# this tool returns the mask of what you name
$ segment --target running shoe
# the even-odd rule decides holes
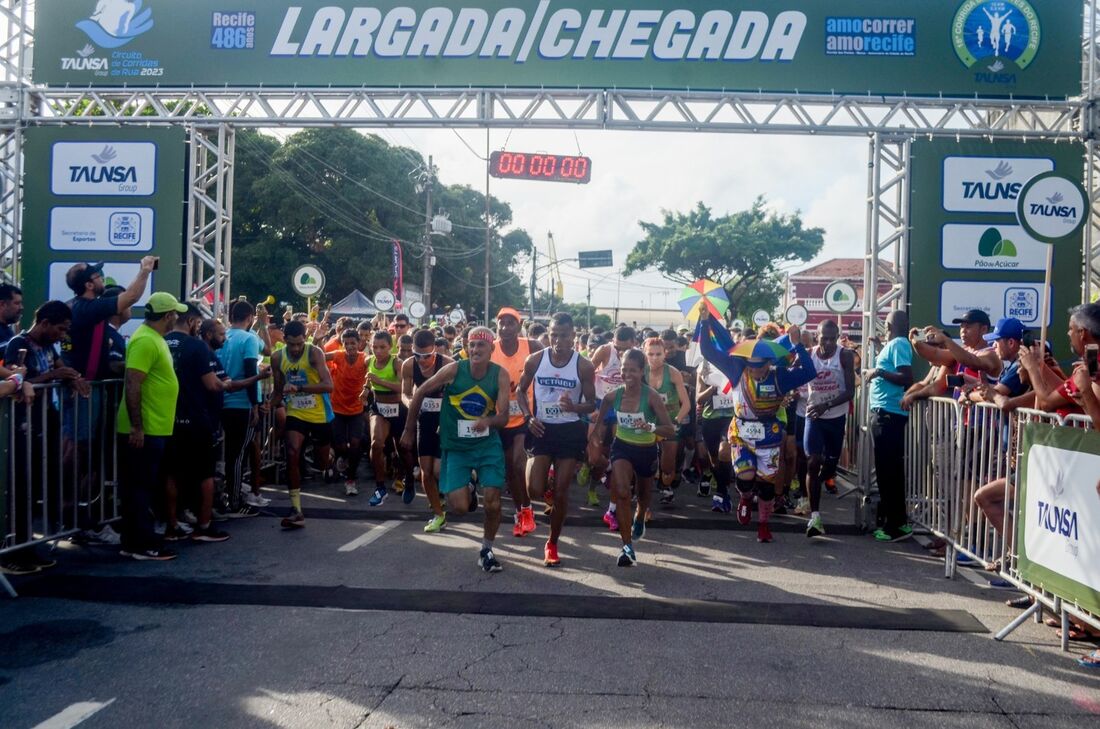
[[[529,506],[523,508],[521,514],[521,525],[525,535],[535,531],[537,527],[534,517],[533,508]]]
[[[711,486],[708,481],[704,481],[699,484],[697,491],[697,496],[699,497],[704,498],[710,495]]]
[[[670,486],[666,486],[661,489],[659,493],[659,503],[666,505],[672,504],[674,499],[674,492]]]
[[[907,537],[913,536],[913,529],[911,525],[905,524],[900,527],[899,530],[900,533]]]
[[[712,496],[712,503],[711,510],[712,512],[721,513],[723,510],[723,497],[717,493]]]
[[[185,509],[182,514],[181,519],[187,523],[193,526],[198,524],[198,520],[193,511],[189,509]]]
[[[224,522],[230,520],[230,513],[227,511],[222,511],[218,509],[212,509],[212,518],[214,522]]]
[[[369,500],[369,505],[373,507],[379,506],[384,503],[387,495],[387,490],[383,487],[377,487]]]
[[[823,536],[825,533],[822,520],[820,516],[818,516],[810,519],[807,526],[806,535],[809,538]]]
[[[218,542],[223,542],[229,539],[230,535],[223,531],[218,530],[211,525],[204,529],[197,526],[190,538],[192,541],[213,543]]]
[[[824,483],[825,490],[830,494],[836,495],[838,492],[835,479],[827,479]]]
[[[514,516],[513,533],[513,537],[523,537],[525,533],[523,526],[522,508],[516,512]]]
[[[578,484],[583,488],[588,488],[591,482],[591,467],[586,463],[579,468],[577,479]]]
[[[722,513],[730,514],[733,510],[733,506],[731,497],[727,494],[722,497]]]
[[[610,531],[619,531],[619,523],[615,512],[608,510],[603,514],[603,521]]]
[[[190,535],[193,530],[185,531],[180,524],[174,527],[168,527],[165,532],[164,537],[165,541],[173,542],[186,540]]]
[[[259,515],[259,511],[246,503],[239,508],[226,514],[226,518],[233,520],[260,516]]]
[[[404,479],[398,478],[393,481],[393,490],[398,494],[403,494],[405,488],[405,484]]]
[[[740,498],[737,509],[737,516],[738,522],[742,525],[748,525],[751,521],[751,517],[752,505],[751,496],[743,495]]]
[[[809,499],[805,497],[799,498],[799,500],[794,510],[795,515],[804,516],[811,514],[811,509]]]
[[[773,508],[773,514],[780,515],[786,515],[788,512],[785,496],[783,497],[776,497]]]
[[[0,574],[21,575],[26,575],[38,572],[41,569],[36,565],[26,560],[13,558],[9,558],[0,563]]]
[[[642,520],[635,518],[632,522],[632,529],[631,531],[632,539],[639,542],[645,535],[646,528],[644,519]]]
[[[129,557],[137,561],[166,561],[173,560],[178,556],[177,553],[168,549],[162,548],[160,549],[151,549],[136,551],[120,550],[119,554],[125,557]]]
[[[598,492],[595,487],[589,487],[587,493],[587,504],[591,507],[600,507],[600,502]]]
[[[359,492],[358,491],[356,482],[353,480],[346,480],[345,483],[345,495],[350,497],[353,496],[357,496]]]
[[[403,489],[401,493],[402,497],[402,502],[407,505],[414,502],[416,494],[415,481],[410,481],[407,486],[403,485]]]
[[[434,515],[424,527],[423,530],[426,533],[437,533],[441,531],[446,524],[446,519],[445,515]]]
[[[879,542],[898,542],[912,537],[912,531],[910,527],[908,533],[902,529],[894,531],[888,531],[885,529],[879,529],[875,531],[873,535],[875,540]]]
[[[495,556],[491,549],[482,548],[479,555],[478,564],[484,572],[491,573],[501,572],[503,568]]]
[[[304,527],[304,516],[300,511],[296,511],[281,520],[281,527],[284,529],[296,529]]]
[[[346,472],[348,466],[348,462],[346,458],[342,456],[338,456],[335,462],[335,470],[341,473]]]
[[[557,545],[548,541],[545,545],[544,552],[544,565],[550,567],[555,567],[560,565],[560,558],[559,558]]]
[[[636,563],[637,559],[636,553],[631,545],[624,545],[617,560],[617,565],[621,567],[628,567],[632,566]]]
[[[759,522],[758,529],[757,541],[763,543],[769,543],[773,541],[772,533],[771,533],[769,525],[767,522]]]

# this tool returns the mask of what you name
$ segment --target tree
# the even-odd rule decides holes
[[[764,197],[758,197],[750,209],[715,218],[711,210],[701,202],[687,213],[663,211],[664,218],[661,224],[638,221],[646,236],[636,243],[628,257],[623,271],[624,275],[646,270],[657,270],[670,280],[687,285],[703,277],[723,284],[731,300],[730,312],[741,312],[751,297],[754,308],[774,309],[778,304],[781,287],[778,283],[782,264],[810,261],[823,247],[824,231],[820,228],[805,228],[799,213],[784,215],[767,211]]]

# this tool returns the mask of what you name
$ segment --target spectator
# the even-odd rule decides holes
[[[906,514],[904,468],[905,430],[908,420],[908,413],[902,406],[902,398],[912,381],[912,348],[905,336],[908,326],[908,315],[898,309],[887,316],[888,341],[875,360],[875,368],[864,373],[870,384],[869,406],[872,418],[872,430],[882,525],[873,535],[877,541],[896,541],[910,537],[913,533]]]
[[[1003,318],[998,321],[996,326],[992,332],[984,335],[985,341],[992,343],[1002,366],[997,382],[993,384],[980,382],[969,393],[969,401],[994,403],[1006,413],[1020,407],[1033,404],[1033,396],[1027,394],[1028,386],[1024,379],[1019,357],[1023,339],[1027,331],[1022,322],[1015,318]]]
[[[164,338],[173,328],[179,315],[188,309],[167,292],[157,292],[150,296],[145,306],[145,320],[132,337],[127,348],[124,399],[118,414],[119,447],[123,454],[120,465],[120,494],[122,501],[122,547],[119,554],[141,561],[150,560],[163,561],[175,559],[176,553],[163,547],[163,536],[155,531],[154,504],[158,503],[163,485],[162,464],[166,446],[173,432],[179,387],[170,350]]]
[[[8,342],[16,335],[16,331],[24,310],[22,292],[20,288],[10,284],[0,284],[0,353],[2,353]],[[4,359],[0,357],[0,365]]]
[[[109,340],[108,351],[108,366],[106,376],[120,378],[124,375],[126,340],[120,329],[131,319],[133,309],[127,308],[108,319],[107,335]],[[119,286],[110,286],[105,289],[103,296],[107,298],[116,297],[126,290]]]
[[[107,322],[110,318],[123,312],[136,304],[145,292],[149,277],[159,259],[153,256],[146,256],[141,261],[139,272],[129,286],[116,296],[112,297],[105,296],[105,286],[102,274],[104,263],[76,264],[67,271],[66,282],[76,297],[71,301],[72,313],[72,325],[69,337],[70,343],[66,353],[66,360],[69,365],[80,372],[88,382],[100,379],[108,372],[109,350]]]
[[[249,457],[259,421],[259,387],[251,386],[241,391],[225,394],[222,421],[225,437],[226,503],[219,505],[228,509],[227,517],[240,518],[259,516],[256,507],[264,507],[270,502],[259,494],[258,473],[253,469],[251,488],[241,498],[245,459]],[[262,339],[250,330],[257,321],[255,308],[248,301],[237,301],[229,307],[230,328],[227,332],[226,345],[217,351],[218,358],[229,378],[235,381],[252,378],[259,373],[259,362],[261,355],[270,356],[270,349],[265,349]],[[266,333],[267,329],[265,321],[259,323]]]
[[[43,459],[46,443],[56,443],[60,436],[60,416],[53,399],[49,399],[32,407],[27,399],[16,411],[16,442],[21,446],[14,449],[15,460],[14,505],[16,543],[30,541],[32,525],[27,517],[31,511],[30,504],[36,502],[38,493],[59,488],[61,473],[57,459]],[[26,385],[61,382],[86,393],[86,386],[79,373],[63,364],[59,344],[69,332],[72,316],[70,308],[61,301],[49,301],[35,311],[35,323],[30,330],[11,339],[8,343],[4,358],[10,365],[24,364],[22,389],[26,395]],[[53,561],[39,557],[33,546],[4,555],[0,568],[8,574],[29,574],[55,565]]]
[[[1002,364],[995,350],[984,337],[990,331],[991,323],[987,313],[979,309],[972,309],[959,319],[953,319],[952,323],[960,325],[961,346],[936,327],[925,327],[923,341],[917,337],[914,347],[917,353],[932,364],[943,366],[954,366],[956,375],[964,375],[965,387],[969,389],[979,384],[993,384],[1001,374]]]
[[[1036,393],[1035,407],[1049,412],[1056,411],[1060,416],[1083,412],[1082,395],[1072,376],[1066,378],[1056,371],[1045,361],[1041,345],[1037,344],[1030,349],[1024,349],[1020,355],[1021,363],[1026,370]],[[1080,305],[1070,311],[1069,336],[1071,348],[1077,357],[1084,357],[1088,344],[1100,344],[1100,302]]]

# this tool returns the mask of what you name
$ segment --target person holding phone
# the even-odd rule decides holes
[[[1035,407],[1048,412],[1056,412],[1061,416],[1085,412],[1084,406],[1086,399],[1081,385],[1088,381],[1088,358],[1091,344],[1100,346],[1100,302],[1081,305],[1071,310],[1068,331],[1071,349],[1081,360],[1079,369],[1083,369],[1084,374],[1078,375],[1076,370],[1069,378],[1063,378],[1046,363],[1041,345],[1037,344],[1031,349],[1021,352],[1021,361],[1027,371],[1036,395]],[[1094,375],[1091,379],[1094,384],[1096,379]]]

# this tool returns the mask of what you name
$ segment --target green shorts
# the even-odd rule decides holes
[[[444,495],[466,486],[471,481],[471,471],[476,470],[478,487],[502,489],[505,483],[505,467],[504,452],[499,442],[494,442],[470,451],[452,451],[444,450],[442,454],[439,490]]]

